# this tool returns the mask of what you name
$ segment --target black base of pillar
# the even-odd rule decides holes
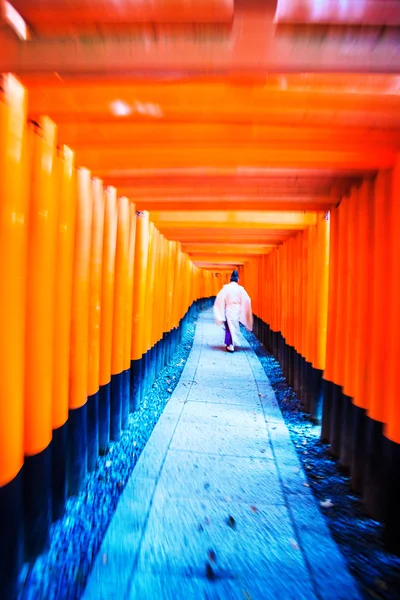
[[[157,342],[156,347],[156,368],[155,379],[157,378],[163,367],[163,339],[161,339]]]
[[[142,372],[142,368],[143,358],[131,361],[130,376],[130,412],[135,412],[138,408],[140,404],[141,398],[142,380],[143,376]]]
[[[149,383],[150,387],[150,389],[152,388],[155,382],[157,375],[157,362],[158,346],[156,343],[151,349],[151,356],[150,379]]]
[[[369,515],[375,520],[382,521],[384,517],[384,494],[385,490],[384,453],[384,447],[383,424],[370,418],[367,415],[365,430],[365,460],[363,490],[363,501]]]
[[[293,388],[297,395],[299,394],[300,390],[300,371],[301,357],[298,352],[294,349],[293,354]]]
[[[100,386],[99,393],[98,407],[99,419],[98,427],[99,437],[99,451],[100,455],[106,454],[110,438],[110,405],[111,383],[109,383],[104,385]]]
[[[351,488],[357,493],[361,493],[363,488],[366,454],[366,440],[365,436],[367,415],[365,410],[357,406],[353,405],[353,424],[351,458]]]
[[[386,477],[384,512],[384,539],[387,549],[392,552],[400,556],[400,513],[399,508],[400,486],[400,446],[384,437],[384,457],[386,468]]]
[[[322,417],[321,438],[322,443],[330,443],[331,416],[332,411],[332,407],[333,383],[324,379],[323,384],[323,406]]]
[[[87,434],[88,456],[88,471],[91,472],[95,470],[99,453],[99,392],[88,397],[87,406]]]
[[[169,353],[170,337],[170,333],[166,332],[163,337],[163,368],[166,367],[169,363]]]
[[[45,450],[33,456],[26,456],[23,471],[24,530],[24,556],[26,561],[31,561],[48,548],[49,540],[49,534],[52,517],[52,444],[49,444]]]
[[[122,373],[122,411],[121,422],[122,430],[127,430],[129,422],[130,404],[130,368]]]
[[[146,352],[144,356],[144,362],[145,360],[143,375],[143,379],[144,387],[143,392],[146,397],[149,392],[153,383],[154,379],[152,379],[153,367],[153,357],[154,353],[151,349]]]
[[[16,598],[16,585],[20,569],[23,563],[24,547],[23,541],[24,537],[23,485],[23,470],[21,470],[13,480],[0,488],[0,583],[0,597],[6,599],[12,599]]]
[[[282,371],[288,384],[289,384],[289,348],[284,337],[282,337],[282,349],[281,351],[282,361],[281,365]]]
[[[312,364],[304,359],[303,363],[303,367],[302,374],[303,384],[302,402],[304,409],[305,413],[311,413],[311,407],[312,397],[310,391],[310,381],[312,378]]]
[[[275,331],[273,333],[273,354],[274,356],[278,361],[279,357],[279,343],[280,337],[279,332]]]
[[[272,351],[272,341],[273,333],[269,325],[266,325],[266,347],[267,351],[271,353]]]
[[[167,350],[167,360],[168,364],[171,362],[174,354],[175,348],[174,342],[175,336],[175,329],[173,329],[169,332],[168,337],[169,335],[169,340]]]
[[[110,441],[117,441],[121,438],[122,416],[122,388],[123,378],[122,373],[111,375],[110,407]]]
[[[300,404],[304,410],[308,408],[307,403],[307,364],[305,358],[302,356],[300,356],[299,365],[299,391],[298,395],[300,402]]]
[[[315,424],[320,425],[322,421],[323,403],[323,371],[315,368],[311,366],[309,383],[310,415],[311,421]]]
[[[285,353],[285,341],[280,332],[278,332],[278,354],[277,358],[283,372],[284,365],[285,359],[284,361]]]
[[[142,402],[147,394],[148,392],[148,370],[150,358],[148,351],[147,353],[142,356],[141,377],[141,386],[140,401]]]
[[[57,521],[64,515],[67,496],[67,459],[68,437],[68,421],[64,425],[53,431],[52,450],[52,520]]]
[[[331,444],[330,449],[330,453],[334,456],[338,457],[340,455],[341,445],[341,436],[342,414],[342,401],[343,397],[342,392],[342,388],[333,383],[331,403],[331,419],[330,440]]]
[[[294,385],[294,375],[295,355],[295,351],[294,347],[288,345],[287,360],[287,379],[289,384],[293,389]]]
[[[87,474],[87,403],[81,407],[69,411],[68,430],[68,492],[69,496],[78,494],[82,490]]]
[[[339,455],[340,463],[340,467],[344,472],[349,473],[351,467],[352,455],[353,419],[354,415],[352,398],[343,393],[341,395],[341,434]]]

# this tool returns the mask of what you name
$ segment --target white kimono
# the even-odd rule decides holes
[[[214,305],[214,315],[216,323],[220,326],[227,321],[234,346],[239,345],[240,341],[240,328],[239,323],[242,323],[249,332],[253,327],[253,318],[250,297],[242,286],[235,282],[232,282],[223,286],[216,298]]]

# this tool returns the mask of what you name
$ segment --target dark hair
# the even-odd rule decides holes
[[[239,274],[237,270],[234,270],[231,275],[230,281],[232,282],[236,282],[237,283],[239,279]]]

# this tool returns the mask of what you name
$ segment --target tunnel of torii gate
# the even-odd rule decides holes
[[[252,300],[256,335],[276,358],[312,420],[322,424],[322,437],[349,472],[353,489],[360,493],[368,514],[384,523],[388,548],[400,549],[400,406],[398,396],[398,362],[400,338],[400,54],[398,48],[399,5],[395,1],[358,3],[304,1],[212,0],[133,2],[0,0],[0,54],[0,578],[8,599],[23,562],[34,560],[46,547],[50,525],[63,515],[67,495],[77,494],[110,440],[118,440],[129,418],[180,341],[189,318],[208,306],[235,268]]]

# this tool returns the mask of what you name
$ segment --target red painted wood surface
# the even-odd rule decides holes
[[[314,24],[381,26],[400,26],[400,3],[396,0],[279,0],[275,19],[278,24]]]
[[[46,74],[53,79],[59,75],[65,78],[78,76],[83,78],[126,76],[157,77],[164,81],[202,74],[227,77],[233,75],[264,77],[267,73],[313,72],[324,73],[398,73],[400,69],[400,58],[396,31],[371,32],[363,30],[345,34],[338,32],[322,37],[311,32],[286,34],[279,31],[274,22],[276,0],[255,1],[236,0],[234,18],[231,25],[224,27],[217,25],[192,26],[164,25],[139,26],[123,35],[116,35],[116,25],[105,26],[93,25],[89,31],[79,24],[61,31],[59,39],[45,39],[38,30],[39,37],[22,46],[12,34],[0,33],[0,71],[10,71],[20,74]],[[41,26],[46,34],[57,33],[57,22],[46,26],[41,19]]]
[[[13,0],[13,5],[34,29],[40,30],[52,24],[57,27],[76,26],[87,24],[110,24],[155,23],[214,23],[231,21],[234,10],[234,0],[90,0],[28,0]]]

